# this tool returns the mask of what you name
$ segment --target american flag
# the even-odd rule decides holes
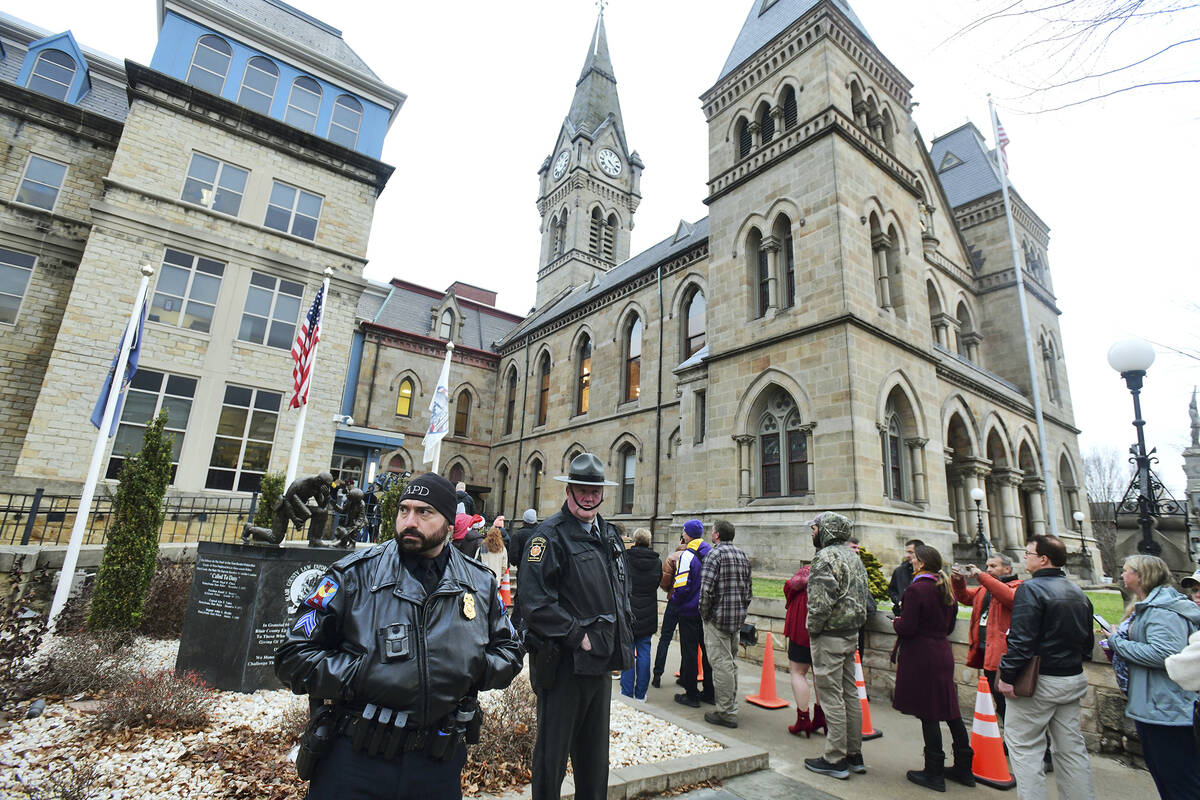
[[[1009,171],[1006,152],[1006,148],[1010,141],[1006,133],[1004,127],[996,114],[995,120],[999,158],[1004,174],[1007,175]]]
[[[316,346],[319,340],[324,286],[318,291],[301,327],[291,350],[291,354],[295,363],[293,371],[294,381],[294,390],[289,402],[289,408],[297,408],[306,403],[311,381],[313,363]]]

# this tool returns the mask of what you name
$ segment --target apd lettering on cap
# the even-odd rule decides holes
[[[422,496],[428,496],[430,492],[429,487],[422,485],[410,485],[405,489],[404,496],[413,496],[417,495]]]

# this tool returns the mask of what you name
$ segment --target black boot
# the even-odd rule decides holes
[[[954,762],[952,768],[945,771],[945,777],[965,786],[974,787],[976,782],[973,773],[973,751],[970,747],[954,749]]]
[[[907,779],[916,784],[940,792],[945,792],[944,768],[945,756],[942,751],[932,751],[925,748],[924,753],[925,765],[923,770],[919,771],[911,770],[906,772]]]

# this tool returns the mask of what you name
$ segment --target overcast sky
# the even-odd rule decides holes
[[[1184,486],[1180,452],[1189,442],[1187,402],[1200,377],[1200,361],[1173,353],[1171,347],[1200,350],[1200,271],[1198,265],[1196,185],[1200,185],[1200,89],[1195,85],[1149,88],[1058,111],[1043,110],[1138,82],[1193,79],[1199,44],[1176,48],[1141,68],[1031,96],[1027,87],[1094,74],[1142,58],[1200,30],[1200,11],[1128,25],[1098,55],[1093,47],[1055,52],[1041,45],[1034,20],[1010,18],[954,36],[1001,0],[848,0],[877,46],[914,84],[915,118],[926,142],[970,120],[991,140],[986,94],[994,94],[1011,141],[1008,151],[1013,184],[1051,228],[1049,267],[1062,316],[1063,341],[1081,447],[1127,448],[1134,438],[1130,395],[1104,358],[1111,343],[1126,336],[1144,337],[1159,346],[1142,395],[1148,444],[1159,448],[1161,475],[1179,498]],[[294,5],[334,26],[382,79],[409,96],[387,139],[382,159],[397,168],[377,207],[366,276],[383,282],[395,276],[444,290],[455,278],[498,291],[500,308],[524,314],[533,302],[539,243],[536,173],[551,148],[567,110],[596,18],[591,0],[541,0],[380,3],[376,0],[294,0]],[[631,253],[637,253],[673,233],[680,218],[693,221],[706,215],[707,133],[698,97],[714,83],[752,3],[758,0],[614,0],[604,12],[628,140],[646,164]],[[70,28],[81,45],[148,65],[155,44],[155,5],[147,0],[43,0],[22,6],[18,15],[54,32]]]

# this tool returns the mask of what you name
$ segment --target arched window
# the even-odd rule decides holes
[[[601,256],[608,261],[615,261],[615,237],[618,226],[618,220],[615,214],[610,214],[606,222],[604,229],[605,236],[602,243],[602,249]]]
[[[892,499],[902,501],[910,499],[905,490],[906,483],[905,479],[906,469],[903,456],[904,433],[893,401],[889,400],[885,408],[885,421],[882,436],[882,460],[884,480],[884,495]]]
[[[497,468],[498,489],[497,487],[498,504],[497,508],[499,514],[503,514],[506,507],[507,495],[507,488],[509,472],[507,465],[502,464]]]
[[[795,304],[795,261],[791,220],[785,215],[780,215],[776,220],[772,230],[775,237],[781,244],[780,258],[783,271],[782,288],[783,292],[780,304],[781,308],[792,308]]]
[[[619,460],[621,464],[621,479],[619,513],[628,514],[633,512],[636,469],[636,452],[632,445],[624,445],[619,452]]]
[[[545,425],[547,421],[550,392],[550,374],[551,366],[549,353],[544,353],[539,364],[539,393],[536,425]]]
[[[1070,461],[1069,461],[1065,453],[1060,457],[1058,473],[1058,485],[1060,501],[1062,505],[1062,517],[1063,525],[1066,529],[1074,531],[1075,527],[1073,516],[1074,511],[1079,509],[1078,487]]]
[[[768,250],[762,246],[762,233],[756,228],[752,228],[748,238],[746,251],[752,262],[752,271],[754,291],[754,308],[756,317],[761,317],[766,314],[770,306],[770,259]]]
[[[405,464],[404,457],[398,454],[392,456],[389,460],[387,470],[390,473],[403,473],[405,470]]]
[[[582,414],[587,413],[589,406],[589,400],[591,376],[591,364],[592,348],[590,337],[583,335],[577,349],[577,361],[576,414]]]
[[[589,234],[589,248],[592,253],[608,261],[614,261],[615,232],[618,222],[615,214],[610,214],[606,220],[601,210],[597,207],[592,209]]]
[[[438,336],[443,339],[451,340],[452,336],[454,323],[454,314],[450,309],[445,309],[440,318]]]
[[[186,81],[201,89],[217,95],[221,93],[232,58],[232,48],[223,38],[213,35],[204,35],[198,40],[187,76]]]
[[[322,95],[321,87],[315,80],[306,76],[299,76],[293,82],[284,118],[285,122],[310,133],[314,132]]]
[[[560,217],[555,217],[553,221],[553,256],[556,257],[565,253],[566,247],[566,230],[568,215],[568,209],[563,209]]]
[[[65,52],[55,49],[45,49],[39,53],[26,84],[28,89],[61,100],[65,100],[75,76],[77,69],[76,61]]]
[[[958,328],[956,338],[956,352],[964,358],[971,359],[971,339],[974,329],[972,318],[965,302],[960,302],[956,310],[956,319],[958,323]]]
[[[464,480],[464,471],[462,465],[456,462],[451,468],[446,479],[452,484],[456,484]]]
[[[471,407],[471,397],[468,391],[464,389],[460,393],[457,398],[455,404],[456,415],[455,420],[454,435],[458,437],[467,437],[469,432],[470,415]]]
[[[517,376],[516,367],[511,367],[509,373],[507,383],[504,424],[504,431],[505,435],[509,435],[513,432],[515,416],[515,407],[517,387]]]
[[[411,379],[406,378],[401,381],[399,388],[396,412],[397,416],[411,417],[413,390],[414,387]]]
[[[936,288],[932,280],[927,280],[927,297],[928,307],[931,325],[931,330],[932,342],[945,345],[942,339],[941,332],[945,325],[940,298]]]
[[[749,154],[752,148],[753,142],[753,137],[749,122],[746,118],[740,118],[736,125],[735,132],[735,136],[737,143],[737,156],[738,160],[746,158]]]
[[[760,107],[758,115],[758,120],[760,132],[760,141],[763,146],[773,140],[775,132],[775,122],[769,104],[763,103]]]
[[[624,396],[624,402],[630,402],[636,400],[640,397],[640,374],[643,325],[639,317],[634,316],[627,328],[624,345],[625,357],[624,383],[625,387]]]
[[[785,130],[790,129],[797,124],[798,120],[797,99],[795,90],[791,86],[787,86],[784,91],[782,103],[783,113],[783,125]]]
[[[891,289],[889,279],[888,252],[891,245],[891,239],[883,233],[877,215],[872,212],[870,219],[871,244],[877,296],[877,303],[881,308],[888,309],[892,307]]]
[[[343,94],[336,98],[331,116],[328,137],[332,141],[352,149],[356,146],[363,115],[363,109],[361,103],[351,95]]]
[[[1040,337],[1040,342],[1047,396],[1050,402],[1061,405],[1062,400],[1060,386],[1058,381],[1057,368],[1058,353],[1056,345],[1052,336],[1044,334]]]
[[[530,507],[536,510],[540,510],[541,485],[543,468],[541,460],[535,458],[530,463]]]
[[[756,433],[759,446],[760,486],[759,494],[763,497],[800,496],[810,493],[809,435],[812,425],[803,425],[790,395],[782,389],[773,388],[767,397],[761,412]]]
[[[890,296],[890,302],[895,314],[902,319],[906,318],[907,311],[905,301],[903,273],[900,250],[900,237],[894,225],[890,225],[887,231],[888,246],[885,256],[885,263],[889,284],[888,289]]]
[[[706,300],[703,292],[697,288],[693,292],[685,305],[686,311],[684,321],[684,359],[691,357],[704,346],[706,339]]]
[[[265,114],[269,112],[277,86],[279,70],[272,60],[262,57],[253,57],[247,62],[238,99],[238,103],[260,113]]]

